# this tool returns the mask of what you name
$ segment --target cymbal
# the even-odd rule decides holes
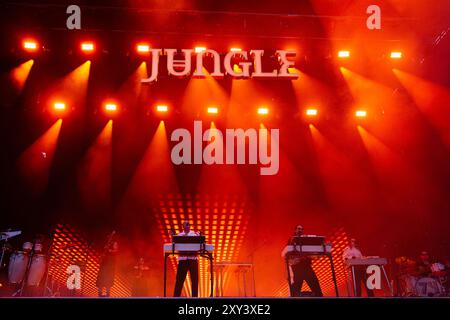
[[[16,236],[21,234],[22,232],[19,230],[15,231],[11,231],[10,229],[7,231],[1,231],[0,234],[0,241],[3,240],[5,240]]]

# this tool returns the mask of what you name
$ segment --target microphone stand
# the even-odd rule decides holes
[[[5,239],[2,249],[0,261],[0,271],[3,266],[3,261],[6,249],[6,245],[7,245],[8,238],[5,238]]]
[[[50,289],[47,287],[48,283],[49,274],[51,259],[51,253],[53,249],[53,239],[51,243],[47,252],[48,263],[47,264],[44,285],[43,296],[46,296],[47,289]],[[50,293],[53,294],[53,292]]]
[[[249,253],[246,257],[247,258],[249,258],[250,256],[252,267],[252,277],[254,293],[254,297],[256,297],[256,284],[255,275],[254,260],[254,256],[255,252],[256,252],[265,246],[267,242],[267,240],[265,239],[262,244],[258,246]]]
[[[34,246],[33,248],[30,252],[29,257],[30,257],[28,262],[24,277],[22,281],[21,288],[12,295],[15,296],[19,293],[20,293],[20,297],[22,297],[25,287],[25,284],[28,280],[29,273],[31,266],[34,254]]]

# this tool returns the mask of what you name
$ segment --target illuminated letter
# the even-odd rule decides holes
[[[366,13],[371,15],[367,18],[366,23],[368,30],[381,29],[381,8],[377,5],[369,5],[371,6],[367,7]]]
[[[250,51],[250,53],[254,58],[254,72],[251,77],[266,77],[270,78],[277,77],[277,70],[273,70],[272,72],[262,72],[262,63],[261,59],[264,53],[264,50],[254,50]]]
[[[161,49],[150,49],[150,50],[152,57],[152,68],[150,77],[146,79],[142,79],[141,82],[144,83],[148,83],[152,82],[156,80],[158,75],[159,61],[159,56],[161,55],[162,51]]]
[[[295,51],[294,51],[277,50],[276,53],[278,56],[280,63],[281,61],[281,66],[278,75],[278,77],[285,78],[292,78],[296,79],[298,78],[298,74],[293,74],[289,73],[289,67],[295,66],[295,62],[288,59],[290,57],[295,57]]]
[[[209,49],[205,50],[198,53],[197,52],[196,61],[196,70],[193,76],[202,78],[206,77],[206,76],[203,71],[203,55],[206,54],[210,54],[213,56],[214,62],[214,71],[215,72],[211,73],[211,76],[216,78],[220,78],[224,76],[220,69],[220,56],[216,51]]]
[[[247,60],[248,59],[248,55],[246,51],[239,52],[239,53],[234,52],[230,51],[232,52],[227,53],[224,59],[224,64],[225,72],[230,75],[234,77],[243,77],[247,78],[250,76],[250,72],[249,72],[252,62],[240,62],[237,64],[241,67],[242,71],[243,72],[236,72],[234,71],[232,66],[231,65],[231,61],[232,57],[236,54],[238,54],[242,56]]]
[[[174,57],[178,49],[165,49],[164,52],[167,56],[167,64],[168,74],[180,77],[186,76],[190,74],[191,70],[191,56],[194,50],[192,49],[181,49],[184,55],[184,59],[179,60],[175,60]]]

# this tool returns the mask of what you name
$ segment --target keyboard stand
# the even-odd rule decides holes
[[[334,265],[331,253],[326,253],[325,249],[323,254],[321,255],[327,256],[330,262],[331,268],[332,278],[335,290],[336,296],[337,297],[339,297],[339,293],[337,283]],[[291,275],[289,263],[289,254],[286,254],[285,260],[287,269],[288,278],[288,282],[290,294],[291,298],[292,296],[293,298],[294,294],[291,281]],[[300,247],[299,253],[301,253],[301,246],[297,246]]]
[[[210,297],[213,297],[214,287],[213,257],[213,253],[203,250],[197,252],[198,255],[205,258],[209,260],[210,270],[210,280],[211,290]],[[173,252],[165,252],[164,255],[164,297],[167,297],[166,293],[167,273],[167,260],[169,256],[173,255],[177,255],[180,253],[175,253],[174,249],[174,245],[172,251]],[[200,276],[199,274],[199,278],[200,280]]]

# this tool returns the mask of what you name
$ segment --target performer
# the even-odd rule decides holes
[[[367,280],[368,276],[366,272],[366,266],[354,266],[353,268],[355,283],[354,284],[356,291],[354,296],[361,297],[361,282],[363,282],[367,293],[367,297],[374,297],[373,290],[367,288]],[[356,239],[352,238],[348,247],[345,248],[343,252],[343,258],[344,262],[349,259],[361,259],[363,256],[359,248],[358,247]],[[351,274],[351,268],[349,268],[349,274]]]
[[[304,256],[294,256],[289,259],[288,263],[292,270],[294,278],[294,281],[292,285],[292,291],[294,296],[301,296],[301,290],[304,280],[306,282],[312,291],[313,295],[317,297],[322,297],[323,295],[318,279],[311,265],[312,261],[310,257]],[[288,241],[288,245],[295,245],[298,238],[303,235],[303,226],[297,225],[295,229],[294,234]]]
[[[443,264],[440,259],[431,259],[427,251],[422,251],[416,264],[417,271],[416,275],[421,278],[422,277],[433,277],[438,278],[441,282],[445,281],[444,277],[445,278],[447,274],[446,266],[445,261]]]
[[[113,231],[109,237],[107,242],[104,248],[104,252],[101,260],[96,283],[98,290],[99,297],[110,297],[110,290],[114,283],[115,271],[116,262],[116,258],[118,251],[118,245],[117,241],[114,241],[113,238],[115,231]]]
[[[431,263],[430,257],[427,251],[422,251],[420,254],[419,258],[416,263],[416,269],[417,267],[416,275],[419,277],[427,277],[431,276],[432,272],[431,268],[432,262]]]
[[[191,254],[189,255],[182,255],[178,256],[178,264],[174,294],[174,297],[178,297],[182,295],[181,294],[182,289],[188,270],[191,276],[192,288],[192,297],[198,297],[198,259],[196,254]],[[183,232],[179,233],[178,236],[199,236],[199,234],[195,232],[190,230],[190,223],[187,221],[183,221]]]
[[[134,281],[132,291],[132,296],[135,297],[143,297],[148,295],[148,273],[150,269],[145,262],[144,258],[140,257],[138,261],[137,265],[134,266]]]

